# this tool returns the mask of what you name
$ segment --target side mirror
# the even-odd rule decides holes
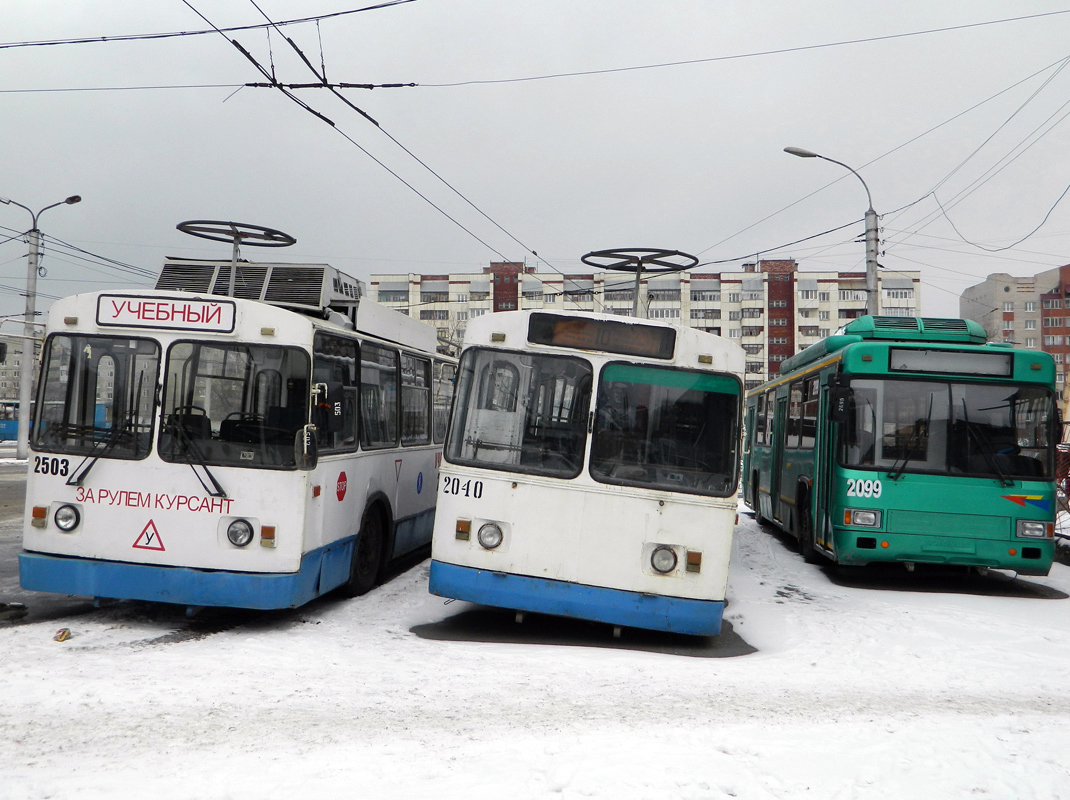
[[[314,469],[318,463],[318,443],[316,433],[316,427],[309,423],[296,432],[294,443],[294,459],[298,469],[307,470]]]
[[[849,387],[841,386],[835,386],[830,391],[830,405],[829,414],[831,421],[839,423],[846,422],[849,417],[851,400],[853,393]]]

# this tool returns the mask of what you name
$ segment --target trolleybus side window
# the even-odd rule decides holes
[[[423,444],[430,444],[430,402],[431,398],[430,361],[405,354],[401,354],[401,376],[402,380],[401,397],[402,418],[401,437],[402,445]]]
[[[456,369],[455,365],[435,360],[434,364],[433,399],[433,436],[435,444],[442,444],[445,438],[454,386],[454,380]]]
[[[44,358],[43,384],[40,388],[33,442],[36,450],[77,454],[102,453],[106,447],[109,458],[143,459],[151,448],[151,433],[155,410],[155,393],[160,355],[159,344],[152,340],[93,336],[53,335],[46,343]]]
[[[802,415],[800,441],[800,448],[805,449],[814,449],[816,442],[817,422],[820,387],[819,376],[814,376],[804,380],[804,396],[802,408]]]
[[[771,446],[774,442],[774,430],[776,399],[776,390],[774,389],[767,392],[765,396],[766,400],[765,406],[766,420],[765,426],[766,434],[766,443]],[[776,435],[782,435],[782,432],[776,432]]]
[[[190,341],[174,343],[168,351],[158,452],[163,460],[259,468],[293,468],[293,442],[297,431],[307,422],[309,389],[309,360],[306,352],[297,348],[247,344]]]
[[[339,336],[317,333],[314,341],[313,384],[325,384],[326,391],[321,390],[316,399],[317,407],[312,419],[317,428],[318,444],[322,452],[350,452],[357,449],[357,407],[358,385],[357,376],[358,346],[355,340]]]
[[[803,385],[801,381],[795,381],[790,385],[789,394],[787,428],[787,438],[785,446],[788,449],[797,449],[800,445],[800,436],[802,424]]]
[[[600,482],[728,497],[736,485],[740,382],[733,376],[694,371],[619,363],[606,364],[599,379],[590,470],[593,478]]]
[[[361,347],[361,446],[367,449],[378,449],[396,446],[398,441],[398,355],[396,351],[364,341]]]
[[[757,399],[755,418],[755,429],[754,442],[759,445],[765,445],[765,440],[766,423],[765,414],[765,406],[766,398],[765,394],[760,394]]]
[[[574,479],[582,470],[593,372],[588,361],[570,356],[518,354],[471,348],[463,355],[459,370],[456,400],[446,447],[447,459],[455,463]]]

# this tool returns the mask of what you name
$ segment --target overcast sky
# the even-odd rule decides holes
[[[1057,203],[1070,182],[1070,21],[1070,1],[873,0],[645,0],[419,0],[280,28],[333,83],[418,83],[418,87],[339,90],[380,124],[379,129],[324,89],[294,89],[293,95],[335,123],[333,128],[272,88],[238,88],[265,79],[251,62],[220,33],[130,41],[20,46],[41,41],[202,30],[265,23],[252,0],[127,1],[113,0],[6,0],[0,43],[0,195],[36,209],[79,193],[82,204],[51,209],[39,221],[44,235],[154,274],[166,255],[229,259],[231,248],[183,235],[174,226],[188,219],[234,220],[279,229],[298,239],[289,250],[242,250],[249,260],[325,261],[362,280],[374,273],[475,272],[493,260],[526,260],[544,270],[583,271],[578,258],[592,249],[657,246],[695,253],[716,272],[752,258],[796,258],[803,269],[863,270],[865,192],[857,179],[837,164],[786,155],[784,146],[804,147],[850,165],[864,177],[881,218],[885,270],[921,269],[924,314],[957,316],[959,292],[993,271],[1024,275],[1070,262],[1070,196]],[[49,245],[38,308],[78,291],[151,285],[152,279]],[[258,29],[228,33],[283,84],[317,80],[277,31]],[[22,314],[27,246],[18,238],[0,244],[0,314]],[[256,0],[274,22],[358,9],[342,0]],[[29,228],[31,215],[13,205],[0,205],[0,242]],[[788,243],[843,226],[839,231],[787,247]]]

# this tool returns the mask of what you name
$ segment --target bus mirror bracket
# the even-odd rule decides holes
[[[318,445],[315,425],[309,423],[296,432],[294,444],[294,457],[297,469],[310,470],[316,468],[318,461]]]

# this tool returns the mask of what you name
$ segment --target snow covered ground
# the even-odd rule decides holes
[[[48,621],[0,623],[0,798],[263,798],[267,797],[470,798],[610,797],[615,798],[1047,798],[1070,797],[1067,742],[1070,737],[1070,568],[1057,563],[1048,578],[906,574],[906,570],[838,572],[804,564],[784,542],[742,514],[736,538],[725,635],[698,641],[626,630],[618,641],[605,626],[535,617],[517,626],[511,615],[443,601],[426,593],[427,563],[419,564],[361,599],[319,601],[297,611],[263,614],[207,611],[191,622],[174,609],[131,602]],[[70,640],[52,640],[59,627],[70,627]]]

